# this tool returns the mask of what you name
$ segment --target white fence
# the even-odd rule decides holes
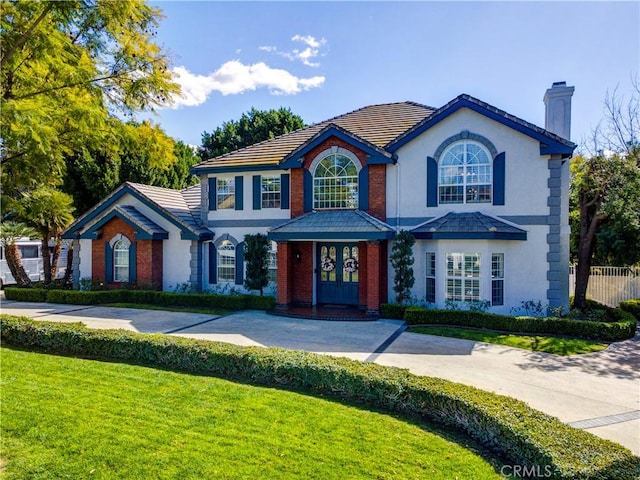
[[[621,301],[637,298],[640,298],[640,267],[623,267],[591,266],[589,281],[587,291],[587,297],[596,301],[613,307],[617,307]],[[575,267],[570,265],[569,279],[570,295],[574,295],[575,283]]]

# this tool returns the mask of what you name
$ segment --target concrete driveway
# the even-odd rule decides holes
[[[242,345],[273,346],[323,353],[409,369],[413,373],[443,378],[523,400],[533,407],[557,417],[562,421],[620,443],[640,456],[640,335],[631,340],[613,344],[604,352],[566,357],[533,352],[491,344],[405,332],[401,322],[391,320],[372,322],[343,322],[307,320],[272,316],[263,312],[247,311],[223,316],[92,306],[61,305],[2,301],[2,313],[28,316],[37,320],[84,323],[91,328],[120,328],[141,332],[157,332]]]

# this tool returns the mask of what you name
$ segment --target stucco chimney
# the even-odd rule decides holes
[[[574,86],[568,87],[565,81],[553,83],[551,88],[546,90],[543,100],[545,104],[546,111],[545,120],[545,129],[562,137],[570,141],[571,125],[571,100],[574,90]]]

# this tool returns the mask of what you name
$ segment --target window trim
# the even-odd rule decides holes
[[[491,306],[504,306],[504,301],[505,257],[504,253],[491,253]]]
[[[113,262],[113,283],[125,283],[129,282],[130,276],[130,256],[131,242],[125,237],[119,239],[114,243],[112,248]],[[126,271],[126,275],[122,276],[117,273],[119,272]],[[123,264],[119,264],[117,260],[123,260]],[[124,254],[118,255],[119,252],[124,252]]]
[[[481,254],[477,252],[447,252],[445,260],[445,298],[447,301],[460,302],[476,302],[482,300],[482,271]],[[459,281],[460,298],[456,298],[455,289],[453,295],[450,291],[450,285],[456,285]],[[478,265],[474,268],[469,270],[466,268],[468,259],[475,257],[473,261]],[[454,262],[459,261],[459,268],[449,269],[450,258],[455,257]],[[465,293],[472,287],[474,292],[475,288],[470,286],[477,282],[477,295],[469,294]],[[461,272],[458,274],[454,273],[450,275],[450,272]]]
[[[217,258],[216,267],[216,277],[217,283],[235,283],[236,279],[236,251],[237,245],[229,239],[223,239],[216,247],[216,254]],[[221,254],[221,251],[232,251],[234,255],[225,255]],[[223,262],[223,259],[228,259],[229,258],[233,259],[230,261]],[[227,275],[231,272],[231,275]]]
[[[268,208],[280,209],[282,202],[282,180],[281,175],[261,175],[260,190],[260,195],[261,209],[270,209]],[[269,179],[272,181],[272,185],[277,185],[277,190],[265,190],[265,180]],[[269,199],[269,195],[273,195],[271,199]]]
[[[437,256],[436,252],[432,251],[428,251],[425,255],[426,260],[425,269],[425,301],[429,303],[436,303],[436,276],[437,260]]]
[[[438,188],[437,193],[438,203],[446,205],[459,204],[493,203],[493,167],[494,156],[484,143],[475,139],[467,139],[455,140],[443,148],[438,157],[437,182]],[[444,164],[449,152],[462,145],[464,150],[462,154],[463,160],[461,164]],[[472,145],[476,147],[485,155],[486,162],[478,163],[470,163],[468,147]],[[446,187],[453,191],[461,188],[460,194],[450,193],[450,195],[461,195],[461,200],[443,197]],[[469,199],[472,187],[476,187],[475,192],[485,192],[479,195],[486,197],[475,201]],[[445,169],[457,169],[458,173],[446,175],[452,179],[450,183],[443,183]],[[486,181],[468,182],[472,175],[479,177],[484,177]],[[469,169],[478,166],[478,173],[470,173]],[[455,182],[460,176],[462,183]],[[459,172],[462,167],[462,173]]]
[[[236,205],[236,192],[235,177],[216,177],[216,209],[218,210],[235,209]],[[224,203],[228,198],[232,198],[232,202],[225,205]],[[223,187],[227,189],[227,191],[221,191]]]
[[[353,152],[341,147],[333,146],[321,152],[314,158],[309,167],[310,181],[310,189],[309,196],[310,200],[309,210],[313,209],[318,210],[331,210],[336,209],[343,210],[356,209],[360,208],[360,173],[364,167],[358,158]],[[330,206],[326,207],[322,207],[318,206],[318,201],[316,195],[316,172],[321,162],[332,156],[342,156],[347,158],[355,166],[356,172],[354,176],[352,176],[355,181],[356,188],[355,193],[352,197],[354,201],[352,205],[343,207]],[[340,178],[338,177],[321,177],[324,178]]]

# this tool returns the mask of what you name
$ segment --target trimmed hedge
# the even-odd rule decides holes
[[[417,307],[409,307],[405,313],[405,321],[411,325],[421,325],[436,324],[474,327],[518,333],[555,334],[607,341],[618,341],[631,338],[635,335],[637,320],[630,314],[618,309],[612,309],[611,314],[616,321],[610,322],[600,322],[550,317],[518,317],[463,310],[434,310]]]
[[[631,300],[620,302],[620,309],[621,309],[634,315],[637,320],[640,321],[640,298]]]
[[[23,301],[36,301],[62,304],[95,305],[109,303],[123,303],[146,304],[175,307],[196,307],[231,310],[244,310],[248,309],[263,310],[274,309],[276,300],[270,296],[240,295],[193,294],[164,292],[149,290],[128,290],[124,289],[97,291],[24,289],[20,288],[9,288],[4,291],[7,299]]]
[[[404,319],[405,312],[407,308],[406,305],[385,303],[380,305],[381,317],[385,318],[396,319]]]
[[[416,376],[405,370],[347,359],[275,348],[245,347],[158,334],[139,334],[122,330],[89,330],[81,325],[34,321],[27,318],[0,315],[0,332],[4,343],[52,353],[150,364],[160,367],[306,391],[364,403],[371,407],[432,421],[465,433],[481,444],[497,452],[510,464],[533,466],[552,471],[556,479],[618,479],[637,478],[640,473],[640,460],[624,447],[569,426],[514,399],[436,378]]]
[[[8,300],[22,301],[29,302],[47,302],[48,290],[45,289],[35,288],[4,287],[5,297]]]

